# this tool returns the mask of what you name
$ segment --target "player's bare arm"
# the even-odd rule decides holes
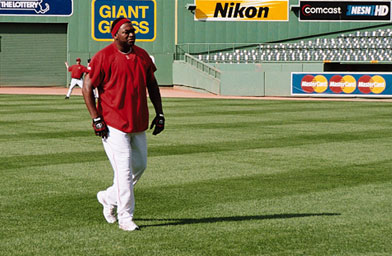
[[[83,81],[84,87],[83,85],[82,91],[85,103],[92,119],[99,117],[95,102],[94,94],[93,93],[93,89],[89,75],[86,75],[84,78],[84,83]]]
[[[150,99],[154,107],[156,114],[156,115],[152,122],[151,121],[150,129],[155,128],[153,132],[153,136],[158,134],[164,130],[165,119],[163,114],[162,103],[159,87],[157,82],[154,76],[153,76],[147,84],[147,87]]]
[[[151,78],[147,85],[147,87],[150,99],[154,107],[156,114],[156,115],[163,114],[162,104],[160,92],[158,84],[154,76],[152,80]]]

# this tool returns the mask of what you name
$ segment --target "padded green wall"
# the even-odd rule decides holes
[[[322,72],[324,63],[311,63],[299,62],[293,63],[276,62],[252,64],[216,64],[215,66],[220,72],[220,80],[213,77],[183,61],[174,61],[173,66],[175,71],[173,77],[174,83],[178,85],[183,85],[205,91],[220,95],[241,96],[291,96],[291,72]]]
[[[0,86],[64,86],[66,83],[66,68],[64,64],[67,54],[66,50],[67,42],[67,28],[66,24],[46,24],[42,23],[38,24],[31,23],[27,24],[17,23],[0,23],[1,46],[0,47]]]
[[[67,43],[63,47],[67,54],[66,59],[73,64],[78,56],[82,59],[82,64],[86,65],[87,59],[92,56],[98,51],[109,44],[111,42],[102,42],[94,41],[91,35],[91,0],[74,0],[73,5],[74,11],[72,16],[68,17],[47,17],[43,16],[39,17],[28,16],[0,16],[0,23],[30,23],[34,24],[41,23],[63,23],[67,28]],[[174,42],[174,10],[175,0],[156,0],[157,4],[157,16],[156,39],[152,42],[137,42],[137,44],[147,50],[150,54],[154,56],[158,70],[156,73],[157,79],[160,85],[172,85],[172,64],[175,47]],[[66,71],[63,59],[60,64],[64,66],[64,76],[67,76],[69,82],[69,76]],[[27,59],[26,61],[33,65],[35,61]],[[63,86],[67,83],[65,80]],[[0,37],[2,36],[0,30]]]
[[[297,17],[291,11],[289,16],[290,22],[205,22],[195,21],[192,13],[185,8],[186,3],[194,3],[194,0],[156,0],[157,6],[157,24],[156,39],[152,42],[137,42],[138,45],[146,49],[155,59],[158,70],[156,75],[160,85],[169,85],[173,83],[172,73],[173,73],[172,65],[176,44],[193,43],[204,44],[191,48],[192,52],[206,51],[211,43],[238,43],[249,44],[301,39],[301,38],[326,36],[330,33],[338,33],[359,29],[368,29],[384,23],[338,22],[299,22]],[[95,42],[91,36],[91,0],[73,0],[74,10],[72,17],[43,17],[0,16],[0,23],[62,23],[67,25],[67,42],[66,49],[68,62],[74,63],[76,57],[82,58],[82,63],[86,65],[86,60],[110,42]],[[298,0],[290,0],[290,5],[298,5]],[[175,24],[176,14],[178,23]],[[217,48],[226,48],[221,45]],[[65,69],[63,74],[67,75]],[[177,13],[174,7],[177,6]]]

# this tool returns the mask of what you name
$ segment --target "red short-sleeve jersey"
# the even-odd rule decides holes
[[[70,66],[67,70],[71,72],[71,77],[77,79],[81,79],[84,73],[88,72],[87,68],[85,66],[81,65],[78,65],[77,64]]]
[[[148,126],[147,85],[154,77],[154,73],[156,68],[147,52],[140,47],[134,46],[131,52],[127,54],[120,52],[114,42],[97,53],[92,59],[90,63],[91,70],[89,72],[92,86],[99,89],[98,111],[108,125],[127,133],[141,132],[146,130]]]

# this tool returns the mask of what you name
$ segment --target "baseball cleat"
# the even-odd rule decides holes
[[[69,99],[68,95],[67,97],[66,95],[65,99]]]
[[[105,218],[108,223],[114,223],[116,222],[116,218],[114,212],[115,207],[107,203],[105,199],[104,193],[105,192],[101,191],[97,193],[97,198],[99,202],[103,207],[103,214]]]
[[[125,231],[129,231],[140,230],[140,228],[132,221],[128,221],[126,222],[120,222],[119,227],[121,229]]]

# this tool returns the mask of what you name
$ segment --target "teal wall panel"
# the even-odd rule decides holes
[[[218,64],[217,67],[221,72],[220,94],[223,95],[250,96],[264,96],[264,76],[265,74],[262,70],[260,64]]]
[[[156,66],[157,66],[157,70],[155,73],[155,75],[160,85],[171,85],[173,84],[172,80],[173,68],[172,70],[173,54],[171,53],[155,53],[151,55],[154,57]]]
[[[293,12],[289,12],[289,22],[246,22],[242,21],[218,22],[207,22],[195,21],[192,13],[185,8],[185,4],[193,4],[195,0],[156,0],[157,7],[156,32],[156,39],[151,42],[137,42],[137,44],[145,49],[155,57],[158,70],[156,74],[159,85],[169,85],[173,83],[172,68],[173,57],[176,50],[176,44],[195,44],[189,47],[190,52],[195,53],[211,50],[217,50],[231,48],[236,44],[248,45],[254,43],[265,43],[285,41],[293,41],[308,38],[331,37],[344,32],[359,30],[365,30],[377,29],[376,26],[392,27],[391,23],[337,22],[300,22]],[[48,17],[42,16],[38,17],[0,16],[0,23],[60,23],[67,24],[67,43],[66,47],[67,59],[70,63],[74,63],[76,57],[81,57],[84,63],[98,51],[110,43],[95,41],[91,35],[91,6],[92,0],[73,0],[73,15],[69,17]],[[290,5],[298,5],[298,0],[290,0]]]
[[[66,24],[56,24],[34,23],[27,24],[17,23],[0,23],[0,35],[1,39],[0,56],[0,86],[66,86],[66,68],[64,64],[66,60],[67,30]]]
[[[67,46],[66,44],[67,59],[70,63],[74,63],[77,57],[82,58],[82,64],[86,65],[88,58],[93,56],[98,51],[109,44],[111,42],[103,42],[95,41],[91,35],[91,0],[73,0],[73,15],[68,17],[50,17],[42,16],[38,17],[32,16],[0,16],[0,23],[63,23],[67,24]],[[157,6],[157,16],[156,39],[152,42],[136,42],[137,45],[145,49],[156,58],[156,62],[158,70],[156,74],[159,84],[167,85],[172,84],[172,64],[175,47],[174,42],[174,18],[175,8],[174,10],[175,0],[156,0]]]
[[[264,78],[265,72],[243,71],[233,71],[231,72],[224,72],[221,76],[221,95],[225,95],[248,96],[265,96],[264,89]]]
[[[214,78],[208,75],[200,70],[193,67],[189,64],[185,62],[181,61],[174,61],[173,64],[173,84],[178,85],[191,87],[199,89],[216,94],[220,94],[220,80]]]
[[[319,63],[315,62],[313,63],[299,62],[293,63],[261,63],[261,69],[265,74],[265,96],[291,96],[291,72],[323,72],[323,63]]]
[[[182,85],[199,89],[222,95],[241,96],[291,96],[291,72],[323,72],[323,63],[308,63],[304,62],[292,63],[271,63],[249,64],[219,64],[215,67],[220,70],[220,79],[214,79],[203,72],[191,66],[190,64],[183,61],[174,61],[173,66],[173,80],[175,85]]]
[[[324,71],[324,63],[303,63],[303,70],[305,70],[307,72],[317,72]]]
[[[269,72],[265,72],[265,96],[289,96],[291,91],[290,90],[291,72],[273,71]]]

